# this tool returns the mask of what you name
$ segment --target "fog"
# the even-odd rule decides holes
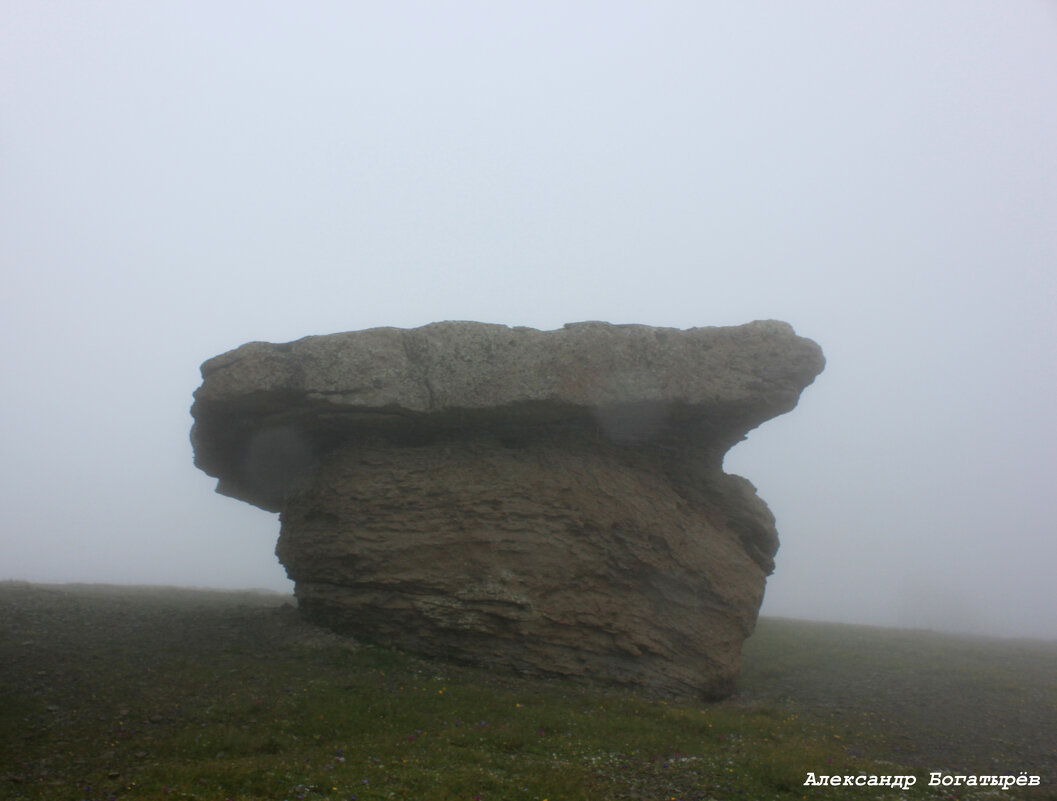
[[[291,589],[274,550],[278,517],[213,493],[215,481],[192,467],[189,411],[201,361],[244,343],[389,325],[407,327],[451,318],[551,329],[579,319],[689,328],[779,318],[822,345],[829,364],[792,413],[764,424],[727,455],[726,469],[751,479],[776,516],[782,543],[762,614],[1020,636],[1057,637],[1055,564],[1057,351],[1057,6],[1047,1],[940,0],[755,2],[178,2],[6,3],[0,28],[0,321],[4,390],[0,395],[0,579]]]

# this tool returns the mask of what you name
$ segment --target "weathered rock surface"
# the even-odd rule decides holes
[[[432,655],[541,673],[585,676],[682,694],[723,695],[737,675],[741,643],[752,632],[778,544],[773,518],[748,481],[722,472],[723,454],[752,428],[795,407],[801,392],[824,367],[821,350],[782,322],[766,321],[730,328],[669,329],[579,322],[552,332],[474,323],[439,323],[408,330],[389,328],[313,337],[286,344],[250,343],[202,364],[203,384],[195,393],[193,439],[196,466],[219,478],[218,491],[282,514],[277,554],[295,583],[300,607],[313,620],[366,639]]]

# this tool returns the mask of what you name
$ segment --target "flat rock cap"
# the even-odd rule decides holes
[[[267,458],[307,463],[318,452],[368,430],[395,439],[491,428],[499,431],[561,425],[595,425],[617,442],[635,443],[666,437],[691,438],[700,448],[725,451],[759,423],[795,408],[800,394],[825,367],[821,349],[782,321],[758,321],[739,326],[679,329],[591,322],[572,323],[553,331],[471,322],[440,322],[413,329],[385,328],[307,337],[287,344],[252,342],[204,362],[201,368],[203,383],[194,394],[192,439],[197,467],[220,479],[219,491],[267,508],[277,508],[277,498],[261,496],[246,478],[262,433],[286,443]]]

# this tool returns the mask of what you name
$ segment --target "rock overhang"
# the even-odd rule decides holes
[[[203,383],[194,395],[192,439],[197,467],[219,479],[217,491],[277,512],[289,482],[329,448],[377,436],[398,443],[421,442],[485,431],[510,440],[529,439],[549,430],[586,428],[624,445],[665,444],[693,448],[717,470],[726,451],[760,423],[794,409],[801,393],[825,367],[821,350],[813,341],[797,336],[789,324],[768,319],[739,326],[680,329],[592,322],[572,323],[551,331],[469,322],[441,322],[412,329],[380,328],[305,338],[284,344],[252,342],[206,361],[201,368]],[[262,482],[258,476],[263,462],[284,478]]]

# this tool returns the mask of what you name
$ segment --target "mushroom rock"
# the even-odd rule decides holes
[[[250,343],[205,362],[192,410],[195,465],[218,480],[217,491],[281,514],[277,554],[295,585],[299,607],[309,619],[358,638],[443,658],[543,674],[586,677],[675,694],[720,697],[733,690],[743,641],[753,630],[778,543],[773,517],[748,481],[722,471],[724,453],[762,422],[791,410],[825,364],[820,348],[780,321],[759,321],[740,326],[675,329],[584,321],[551,331],[468,322],[441,322],[414,329],[381,328],[305,338],[288,344]]]

